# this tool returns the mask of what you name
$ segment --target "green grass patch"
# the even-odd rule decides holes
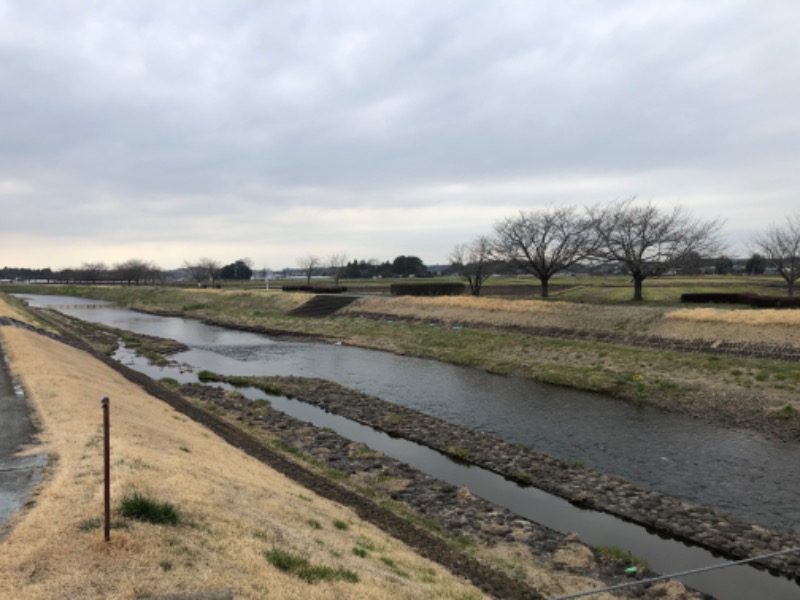
[[[344,521],[338,519],[333,521],[333,525],[336,529],[343,530],[348,530],[349,528],[349,524]]]
[[[508,477],[513,481],[520,484],[526,485],[530,485],[532,482],[532,476],[528,473],[524,471],[518,470],[513,470],[508,473]]]
[[[375,551],[376,547],[373,541],[361,535],[356,542],[356,546],[367,551]]]
[[[360,580],[355,572],[344,569],[313,565],[305,558],[277,548],[264,552],[265,558],[280,571],[294,575],[304,581],[311,583],[322,581],[342,581],[356,583]]]
[[[397,575],[404,578],[408,578],[411,576],[406,572],[399,568],[394,560],[385,556],[380,557],[381,562],[391,569],[392,572]]]
[[[396,425],[400,424],[403,420],[403,416],[393,413],[387,413],[383,419],[386,424],[392,425]]]
[[[642,570],[649,570],[649,566],[646,560],[640,559],[636,557],[628,551],[623,550],[616,546],[600,546],[595,548],[600,561],[608,563],[619,563],[631,566],[635,566]]]
[[[187,311],[195,311],[204,310],[209,308],[209,304],[205,303],[193,303],[182,306],[182,310]]]
[[[777,419],[784,420],[795,420],[800,421],[800,410],[791,405],[787,404],[782,408],[770,414],[772,417]]]
[[[449,445],[445,450],[446,455],[453,459],[457,460],[455,461],[468,462],[471,458],[471,454],[469,450],[455,445]]]
[[[466,550],[475,546],[477,541],[470,535],[459,532],[455,532],[447,535],[448,540],[455,546],[461,550]]]
[[[199,381],[204,382],[217,382],[225,380],[221,375],[209,370],[201,370],[198,374]]]
[[[137,492],[127,496],[122,499],[119,512],[123,517],[155,524],[174,525],[178,525],[182,520],[181,515],[177,508],[172,504],[167,502],[160,502],[147,497]]]
[[[180,387],[180,383],[176,379],[169,377],[164,377],[159,380],[159,383],[171,389],[176,389]]]
[[[235,387],[239,388],[243,388],[250,387],[251,385],[249,378],[242,376],[231,376],[226,378],[226,382]]]

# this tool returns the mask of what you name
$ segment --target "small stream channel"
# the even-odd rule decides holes
[[[438,363],[327,344],[274,341],[259,335],[226,330],[183,319],[144,315],[102,303],[69,298],[24,296],[32,305],[47,306],[79,318],[142,333],[176,339],[190,346],[190,350],[174,357],[178,362],[227,374],[255,375],[288,374],[322,377],[448,420],[458,422],[566,459],[578,459],[597,470],[621,474],[639,484],[696,502],[710,504],[754,522],[785,531],[797,531],[798,520],[796,467],[800,449],[768,442],[754,436],[716,428],[652,410],[638,409],[597,396],[495,376]],[[303,403],[282,398],[270,398],[275,408],[369,446],[454,485],[466,486],[475,494],[558,531],[578,533],[585,542],[595,545],[616,545],[648,560],[654,570],[665,573],[722,562],[706,551],[661,538],[611,516],[583,510],[533,488],[522,488],[482,469],[460,465],[427,448],[391,437]],[[686,578],[686,584],[723,598],[798,598],[799,589],[794,583],[745,566]],[[123,352],[121,359],[155,378],[170,376],[182,381],[194,381],[197,375],[174,368],[156,368]],[[744,510],[725,490],[741,491],[742,481],[772,507],[764,510],[760,502],[745,502]],[[701,499],[676,493],[672,486],[700,493]],[[633,465],[634,478],[618,466]],[[769,467],[777,460],[782,468]],[[702,494],[711,487],[715,493]]]

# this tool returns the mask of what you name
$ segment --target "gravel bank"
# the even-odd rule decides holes
[[[201,384],[187,384],[180,387],[180,393],[221,408],[241,424],[262,431],[278,441],[278,446],[315,464],[347,475],[349,485],[358,487],[359,491],[378,500],[399,502],[410,508],[433,529],[443,532],[455,542],[468,548],[472,539],[476,538],[490,544],[507,543],[525,546],[536,561],[546,568],[601,580],[610,584],[631,581],[625,573],[626,563],[606,561],[574,535],[564,535],[474,496],[465,488],[458,488],[420,472],[404,464],[342,437],[331,431],[315,427],[277,411],[266,409],[237,394]],[[704,594],[687,589],[677,581],[635,588],[616,593],[629,598],[710,598]],[[354,399],[344,388],[338,388],[339,400],[346,403]],[[640,568],[637,578],[656,575]],[[309,392],[306,379],[304,401]]]
[[[397,437],[404,438],[500,474],[518,483],[534,485],[538,488],[563,498],[579,506],[609,513],[683,541],[689,542],[732,559],[740,559],[800,546],[800,536],[783,535],[745,522],[711,508],[687,503],[658,493],[642,489],[621,478],[601,474],[507,442],[482,432],[469,429],[323,380],[292,377],[250,378],[267,388],[279,388],[282,393]],[[800,582],[800,555],[795,554],[770,559],[764,566]]]

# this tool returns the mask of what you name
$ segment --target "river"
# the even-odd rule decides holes
[[[228,375],[292,375],[320,377],[504,439],[568,461],[577,461],[602,472],[621,476],[637,484],[687,501],[715,507],[740,518],[785,533],[800,533],[800,479],[796,468],[800,463],[800,446],[768,440],[757,434],[718,427],[681,415],[673,415],[650,407],[636,406],[598,395],[426,360],[331,344],[271,340],[265,336],[204,325],[196,321],[143,314],[96,301],[62,297],[20,295],[34,306],[47,306],[79,318],[137,332],[175,339],[191,348],[173,359]]]
[[[262,335],[228,330],[185,319],[142,314],[97,301],[50,296],[20,296],[34,306],[46,306],[87,321],[101,323],[136,332],[177,339],[190,349],[173,357],[178,362],[226,374],[245,375],[295,375],[321,377],[388,400],[519,443],[566,460],[578,460],[597,470],[624,476],[636,484],[693,502],[714,506],[746,520],[788,533],[797,533],[799,517],[796,465],[800,463],[800,448],[790,444],[775,443],[752,434],[728,430],[644,407],[636,407],[597,395],[482,373],[476,370],[356,348],[319,343],[277,341]],[[663,573],[683,569],[676,564],[702,565],[710,558],[671,541],[684,550],[666,550],[660,546],[647,553],[652,566]],[[623,533],[628,525],[614,519],[601,526],[598,540],[581,533],[589,543],[617,544],[619,535],[642,536],[642,532]],[[686,583],[724,597],[751,597],[741,590],[755,588],[728,576],[727,585]],[[187,382],[197,376],[172,368],[146,367],[141,360],[135,366],[148,372],[152,377],[171,376]],[[485,475],[454,475],[454,467],[447,466],[448,475],[473,489]],[[287,404],[275,407],[300,414],[317,423],[331,425],[323,416],[310,417],[310,407],[293,408]],[[504,505],[536,521],[536,516],[524,514],[525,499],[504,501]],[[684,562],[661,564],[651,557],[661,554],[679,554]],[[776,582],[782,591],[773,597],[794,597],[796,586]],[[758,575],[755,589],[762,590],[765,574],[748,569]],[[591,516],[589,530],[594,529],[604,516]],[[352,426],[339,425],[336,430],[353,430]],[[494,479],[487,487],[500,485]],[[644,547],[655,542],[644,539]]]

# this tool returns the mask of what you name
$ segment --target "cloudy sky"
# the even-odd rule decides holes
[[[700,218],[725,218],[725,234],[733,247],[800,206],[800,6],[797,1],[457,1],[292,1],[0,0],[0,266],[71,268],[90,261],[118,262],[135,256],[171,269],[204,256],[227,262],[249,256],[257,268],[295,266],[302,255],[346,252],[350,258],[389,260],[400,254],[416,254],[427,264],[445,263],[453,245],[490,232],[494,223],[521,210],[553,205],[590,205],[636,196],[669,207],[680,202]]]

